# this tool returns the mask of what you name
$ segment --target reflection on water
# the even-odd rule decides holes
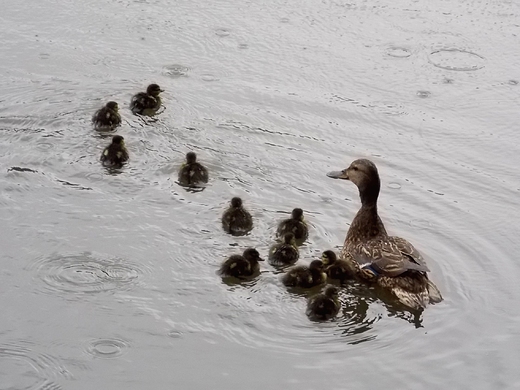
[[[288,388],[345,388],[400,387],[405,379],[410,387],[511,388],[517,381],[516,341],[519,318],[510,315],[519,295],[516,229],[519,213],[516,139],[518,88],[518,8],[514,2],[444,4],[437,0],[427,3],[364,1],[177,2],[124,0],[115,2],[13,3],[2,14],[0,135],[2,244],[0,344],[1,388],[71,388],[143,389],[148,387],[211,388]],[[304,208],[310,228],[308,241],[300,248],[299,264],[308,264],[325,250],[339,247],[359,206],[357,190],[331,184],[323,173],[363,156],[376,162],[383,182],[379,210],[390,234],[408,238],[424,256],[445,301],[417,314],[401,308],[389,297],[353,282],[340,287],[341,310],[336,320],[314,324],[305,315],[306,299],[317,291],[288,291],[280,281],[281,271],[264,262],[258,278],[228,285],[215,272],[228,255],[253,246],[266,258],[283,211]],[[93,131],[90,117],[105,101],[118,101],[123,122],[115,133],[124,136],[131,158],[121,170],[104,169],[98,159],[110,135]],[[256,222],[247,236],[233,238],[222,231],[220,217],[232,196],[241,196]],[[203,192],[181,188],[175,181],[186,152],[194,150],[210,171],[210,180]],[[131,96],[153,81],[164,87],[163,110],[153,118],[132,115],[129,106]]]

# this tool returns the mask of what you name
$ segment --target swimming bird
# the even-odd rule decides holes
[[[288,287],[296,287],[309,288],[325,283],[327,279],[327,275],[323,271],[323,265],[322,261],[318,260],[313,260],[309,266],[297,266],[290,269],[287,273],[283,275],[281,279],[283,284]]]
[[[269,257],[270,263],[274,265],[289,265],[294,263],[299,259],[299,254],[297,246],[295,241],[294,234],[290,233],[286,233],[283,237],[283,242],[274,245],[270,248]]]
[[[232,255],[222,264],[219,270],[219,274],[224,277],[246,278],[258,274],[260,270],[259,261],[263,261],[256,249],[252,248],[247,248],[243,253],[243,255]]]
[[[138,114],[150,116],[154,115],[157,112],[161,105],[161,99],[159,95],[163,91],[158,84],[150,84],[147,88],[146,92],[142,92],[138,93],[132,97],[130,104],[130,109],[134,114]]]
[[[242,235],[248,233],[253,227],[253,220],[251,215],[243,206],[242,198],[236,197],[231,198],[231,204],[229,208],[223,213],[222,220],[222,225],[224,230],[228,233],[235,235]]]
[[[201,184],[207,183],[209,178],[208,170],[201,164],[197,161],[197,157],[194,152],[190,152],[186,154],[186,161],[181,167],[178,174],[178,180],[180,185],[187,186],[197,186]]]
[[[341,171],[328,173],[328,177],[352,181],[358,188],[361,201],[361,207],[352,222],[347,234],[340,257],[351,264],[363,280],[377,283],[378,285],[391,291],[401,303],[413,309],[421,309],[426,307],[428,303],[437,303],[443,300],[440,291],[429,279],[427,274],[429,270],[423,258],[413,245],[403,238],[388,235],[383,223],[378,214],[377,207],[377,202],[380,191],[380,178],[375,164],[368,159],[358,159],[351,163],[349,167]]]
[[[121,117],[119,113],[119,107],[117,103],[113,101],[109,101],[105,106],[100,109],[96,111],[92,118],[92,122],[94,123],[94,127],[98,130],[105,131],[112,130],[121,124]]]
[[[334,286],[329,286],[325,288],[324,292],[311,297],[308,301],[306,313],[311,320],[320,321],[325,321],[335,317],[338,313],[341,306],[338,296],[339,292],[338,288]]]
[[[304,242],[308,237],[308,227],[304,219],[303,214],[303,210],[300,208],[296,208],[292,210],[291,218],[281,221],[278,227],[277,232],[278,236],[282,236],[286,233],[293,233],[297,242]]]
[[[124,137],[118,135],[113,136],[111,144],[105,148],[102,154],[100,159],[104,165],[116,167],[121,167],[123,163],[129,159],[129,155],[125,145]]]
[[[338,260],[335,252],[331,250],[327,250],[322,253],[322,260],[324,267],[325,272],[330,279],[335,279],[345,283],[346,280],[355,279],[356,277],[356,272],[354,267],[348,262],[344,260]]]

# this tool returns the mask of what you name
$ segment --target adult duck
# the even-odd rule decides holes
[[[338,179],[351,180],[358,188],[361,201],[361,207],[352,222],[346,237],[340,257],[354,266],[359,277],[367,281],[374,282],[380,286],[391,291],[401,303],[413,309],[422,309],[429,303],[437,303],[443,300],[439,290],[428,278],[427,274],[429,270],[423,258],[413,245],[403,238],[388,235],[383,223],[378,214],[377,207],[377,202],[380,190],[380,178],[375,164],[368,159],[357,159],[349,167],[341,171],[328,173],[327,176]]]

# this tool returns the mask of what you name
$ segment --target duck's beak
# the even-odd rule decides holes
[[[158,90],[161,92],[165,92],[166,91],[162,89]]]
[[[328,177],[336,179],[340,179],[349,180],[348,174],[346,169],[341,171],[336,171],[328,172],[327,175]]]
[[[266,261],[262,258],[258,258],[258,261]]]

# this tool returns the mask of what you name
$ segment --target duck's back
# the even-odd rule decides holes
[[[224,230],[229,233],[234,234],[242,234],[246,233],[252,229],[253,223],[252,217],[250,213],[242,207],[235,208],[231,206],[224,214],[222,218],[222,222]]]
[[[306,240],[308,236],[308,227],[304,222],[293,219],[288,219],[281,222],[278,227],[277,232],[278,236],[283,236],[287,233],[291,233],[294,234],[296,240],[300,241],[301,240]]]
[[[307,308],[306,313],[311,319],[318,320],[327,320],[333,317],[338,313],[340,308],[339,304],[332,299],[322,294],[319,294],[309,300]]]
[[[147,114],[151,111],[157,111],[160,105],[160,101],[156,98],[144,92],[140,92],[132,97],[131,101],[130,106],[131,111],[135,114]]]
[[[283,265],[287,265],[295,263],[299,257],[299,253],[297,249],[293,246],[289,244],[279,244],[274,246],[271,250],[270,257],[271,262],[275,264]]]
[[[207,183],[209,177],[207,169],[199,163],[195,162],[196,163],[185,164],[179,172],[179,178],[178,176],[179,182],[183,185],[193,185],[201,183]]]
[[[249,261],[245,259],[242,255],[231,255],[221,266],[219,272],[221,276],[231,276],[238,277],[247,276],[251,275],[254,271],[251,266]]]

